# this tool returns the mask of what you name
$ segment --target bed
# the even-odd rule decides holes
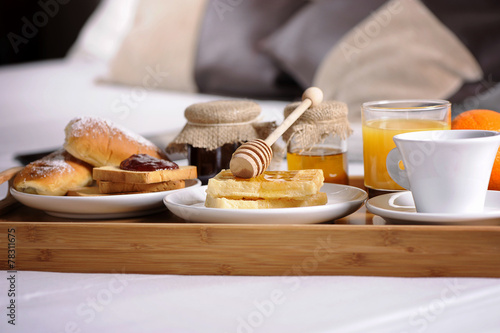
[[[211,43],[202,45],[213,56],[187,68],[170,67],[174,88],[158,87],[150,89],[140,84],[144,72],[134,73],[134,68],[146,68],[141,57],[152,52],[134,51],[128,43],[139,40],[140,46],[155,47],[155,43],[145,37],[148,33],[135,15],[138,11],[150,18],[153,25],[166,19],[151,12],[151,8],[171,8],[183,5],[162,1],[108,0],[102,2],[65,58],[0,67],[0,171],[21,164],[18,155],[49,152],[63,145],[65,125],[75,116],[95,115],[109,119],[147,137],[162,147],[166,146],[185,125],[184,109],[194,103],[218,99],[249,98],[261,104],[265,120],[282,121],[284,106],[298,97],[296,92],[313,83],[321,85],[329,97],[348,101],[353,132],[348,145],[350,174],[362,176],[360,99],[418,97],[431,92],[435,98],[457,98],[455,114],[466,108],[498,108],[500,97],[497,66],[490,61],[487,69],[473,51],[468,53],[436,20],[443,12],[439,1],[407,1],[411,13],[422,15],[427,28],[436,26],[449,43],[429,38],[430,47],[440,44],[435,53],[416,59],[393,58],[368,66],[366,57],[357,58],[357,68],[349,67],[349,57],[342,58],[342,49],[317,45],[324,38],[339,45],[354,45],[359,32],[372,26],[383,15],[391,14],[395,23],[405,21],[400,1],[375,1],[361,13],[350,16],[358,30],[352,28],[352,21],[342,23],[336,35],[303,29],[321,14],[328,16],[331,10],[344,12],[353,8],[349,3],[321,1],[290,1],[286,10],[281,10],[285,0],[275,2],[267,17],[279,12],[274,32],[259,44],[280,68],[294,74],[280,81],[284,85],[275,87],[276,80],[260,81],[262,77],[255,76],[256,83],[247,95],[242,91],[247,85],[229,84],[234,77],[216,76],[226,69],[224,64],[213,65],[220,54],[210,49]],[[332,332],[496,332],[499,326],[500,280],[491,278],[401,278],[366,276],[206,276],[127,274],[120,272],[105,274],[85,274],[27,271],[20,271],[16,274],[18,290],[17,325],[25,331],[34,331],[44,327],[48,331],[83,332],[91,331],[150,332],[170,331],[183,332]],[[192,19],[206,10],[213,20],[192,22],[191,28],[203,26],[204,39],[221,32],[221,23],[242,22],[251,12],[246,1],[185,1]],[[432,64],[432,69],[422,72],[422,81],[414,79],[388,65],[396,61],[412,61],[405,70],[416,64]],[[178,35],[169,45],[181,47],[190,55],[166,54],[151,60],[153,70],[156,62],[177,57],[191,61],[196,58],[192,46],[184,44],[185,38]],[[322,48],[322,62],[311,67],[318,55],[309,58],[287,50],[302,44],[304,39],[309,41],[308,47]],[[390,94],[371,89],[384,77],[392,78],[384,88],[398,93]],[[437,72],[447,79],[434,85],[426,84]],[[369,38],[390,42],[391,38],[382,31]],[[3,278],[0,286],[1,292],[8,292],[8,279]],[[310,74],[318,69],[332,70],[331,75]],[[4,309],[0,327],[9,328]],[[365,48],[378,53],[377,43],[370,43]],[[344,62],[341,70],[330,67],[337,62]],[[189,75],[196,69],[205,74],[200,77]],[[399,90],[407,82],[413,82],[411,88]],[[430,15],[424,3],[438,16]],[[455,62],[449,62],[449,53],[454,55]],[[174,33],[187,32],[190,28],[184,28]],[[298,61],[307,65],[303,67],[294,65]],[[163,36],[166,29],[154,32]],[[4,183],[1,188],[3,195],[7,189]],[[2,228],[8,228],[8,222],[3,221]],[[287,39],[291,35],[302,39]],[[260,73],[272,73],[269,68]]]

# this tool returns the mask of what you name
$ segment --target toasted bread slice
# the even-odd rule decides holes
[[[157,192],[185,188],[185,180],[174,180],[170,181],[155,183],[123,183],[119,182],[97,181],[99,192],[102,193],[111,194],[129,192]]]
[[[209,180],[207,190],[207,194],[215,198],[243,199],[268,199],[291,198],[300,199],[318,193],[324,181],[323,172],[321,169],[309,169],[307,170],[283,171],[267,171],[257,177],[246,179],[233,176],[230,170],[223,170],[217,175]]]
[[[232,209],[266,209],[279,208],[302,207],[324,205],[328,202],[326,193],[320,192],[319,193],[300,199],[288,199],[284,198],[280,199],[237,199],[217,198],[207,195],[205,203],[205,207]]]
[[[133,183],[144,184],[157,183],[169,181],[189,179],[193,179],[197,177],[197,171],[196,166],[180,166],[179,169],[150,171],[133,171],[123,170],[115,166],[107,166],[103,167],[98,167],[93,169],[93,177],[95,180],[102,181],[126,183]]]
[[[106,195],[99,192],[99,189],[96,184],[95,184],[91,186],[87,186],[77,187],[69,189],[66,195],[69,196],[95,196]]]

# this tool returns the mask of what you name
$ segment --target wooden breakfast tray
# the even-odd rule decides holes
[[[255,225],[187,223],[167,211],[144,217],[118,220],[94,221],[71,220],[52,217],[43,212],[20,205],[10,212],[0,216],[0,270],[10,270],[8,254],[14,254],[15,270],[66,272],[178,274],[205,275],[345,275],[419,277],[452,276],[461,277],[500,277],[500,226],[398,225],[373,224],[374,216],[362,208],[350,216],[328,223],[309,225]],[[15,228],[15,242],[7,242],[9,231]],[[352,178],[351,185],[362,187],[362,178]]]

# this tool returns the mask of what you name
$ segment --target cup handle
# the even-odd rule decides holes
[[[409,181],[406,170],[402,170],[399,165],[402,160],[402,158],[398,148],[394,148],[388,153],[386,160],[386,164],[387,170],[390,176],[397,184],[406,189],[410,191],[410,186]]]

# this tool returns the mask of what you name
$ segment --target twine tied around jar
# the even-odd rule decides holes
[[[320,143],[328,136],[332,134],[338,135],[344,140],[348,138],[352,132],[348,119],[348,108],[345,103],[337,101],[325,101],[320,104],[305,111],[301,116],[283,135],[283,139],[287,144],[293,139],[297,146],[303,147],[304,151],[310,149],[315,145]],[[285,119],[298,106],[299,102],[289,104],[285,107],[284,114]]]

